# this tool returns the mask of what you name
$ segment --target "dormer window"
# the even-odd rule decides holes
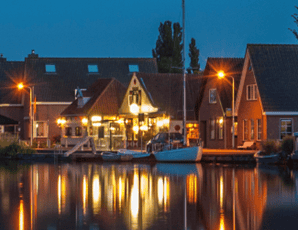
[[[88,72],[91,73],[98,73],[98,65],[94,64],[89,64],[88,67]]]
[[[139,66],[136,64],[129,64],[129,72],[139,72]]]
[[[56,73],[56,69],[54,64],[46,64],[45,67],[46,73]]]

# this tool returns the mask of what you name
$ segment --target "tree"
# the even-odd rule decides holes
[[[298,25],[298,14],[296,13],[291,16],[295,19],[294,21],[297,27]],[[293,30],[289,28],[290,32],[291,30],[292,32],[295,36],[298,41],[298,32],[295,30]],[[297,10],[298,8],[297,6],[296,6],[295,7]]]
[[[152,50],[153,57],[157,58],[158,71],[161,73],[181,73],[182,71],[181,66],[182,68],[182,47],[183,49],[182,40],[182,28],[179,23],[174,23],[172,28],[172,21],[165,21],[164,24],[160,22],[159,30],[159,34],[158,38],[156,42],[156,48]]]
[[[191,43],[189,45],[189,56],[191,60],[190,61],[190,70],[191,68],[193,73],[198,73],[200,69],[199,58],[199,50],[196,46],[196,42],[194,38],[191,38]]]

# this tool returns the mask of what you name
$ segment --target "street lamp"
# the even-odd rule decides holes
[[[232,79],[232,147],[234,150],[235,144],[235,126],[234,128],[235,119],[234,102],[235,89],[234,88],[234,77],[230,76],[226,76],[229,77],[233,78]],[[217,73],[218,78],[221,79],[225,77],[226,75],[224,71],[223,72],[222,70]]]
[[[29,114],[30,120],[30,144],[32,147],[33,143],[33,129],[34,119],[32,107],[32,101],[33,93],[32,91],[34,90],[34,86],[30,87],[31,86],[27,86],[25,87],[29,88],[30,96],[30,101],[29,112],[30,116]],[[25,86],[24,87],[23,83],[19,83],[17,86],[20,90],[24,88]]]

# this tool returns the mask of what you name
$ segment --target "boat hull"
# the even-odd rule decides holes
[[[264,155],[260,155],[260,152],[257,152],[254,156],[256,160],[257,163],[264,164],[276,164],[280,162],[280,155],[278,154]]]
[[[154,155],[157,161],[164,162],[197,162],[201,161],[202,155],[202,147],[200,146],[193,146],[195,147],[182,148],[178,149],[162,150],[164,151],[155,152]]]

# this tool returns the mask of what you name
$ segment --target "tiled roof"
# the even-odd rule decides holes
[[[29,55],[29,57],[25,59],[26,67],[26,72],[29,79],[27,80],[33,83],[35,88],[34,88],[37,99],[37,101],[53,101],[57,102],[62,101],[74,101],[74,90],[78,87],[85,89],[98,79],[101,78],[115,78],[124,85],[128,85],[132,75],[129,71],[129,65],[138,65],[139,72],[157,73],[157,68],[156,59],[152,58],[40,58],[36,56]],[[45,65],[55,65],[55,72],[46,72]],[[98,72],[88,72],[88,65],[97,66]]]
[[[7,117],[6,117],[2,115],[0,115],[0,125],[14,125],[18,124],[18,121],[16,121]]]
[[[244,62],[244,58],[208,58],[207,60],[206,67],[204,71],[204,78],[206,81],[210,80],[214,80],[216,77],[216,87],[219,93],[221,102],[224,110],[225,112],[227,108],[231,108],[232,104],[232,77],[234,78],[235,84],[235,102],[236,98],[240,81],[242,71]],[[225,72],[227,76],[226,78],[220,80],[217,76],[218,71],[222,71],[221,70]],[[203,96],[205,88],[201,89],[202,92],[199,94]]]
[[[7,62],[5,58],[0,58],[0,81],[1,85],[0,92],[0,104],[21,104],[21,92],[17,90],[16,85],[21,81],[23,74],[24,66],[24,62],[8,61]]]
[[[118,109],[125,93],[126,89],[120,82],[114,79],[99,79],[91,85],[87,90],[83,92],[83,97],[91,97],[88,101],[82,108],[78,108],[78,98],[60,114],[63,115],[89,115],[94,113],[96,114],[100,114],[102,113],[107,115],[109,114],[114,115],[118,113]]]
[[[155,74],[141,73],[137,73],[137,77],[147,90],[155,105],[163,111],[165,111],[169,114],[175,119],[182,119],[183,113],[183,78],[182,74],[169,74],[163,73]],[[186,81],[187,119],[188,120],[195,120],[197,116],[195,107],[197,102],[198,95],[198,91],[200,87],[200,81],[199,75],[191,74],[187,74]]]
[[[251,62],[254,75],[256,79],[264,111],[266,112],[273,111],[298,111],[298,92],[297,88],[298,84],[298,45],[274,45],[252,44],[248,44],[247,49]]]

